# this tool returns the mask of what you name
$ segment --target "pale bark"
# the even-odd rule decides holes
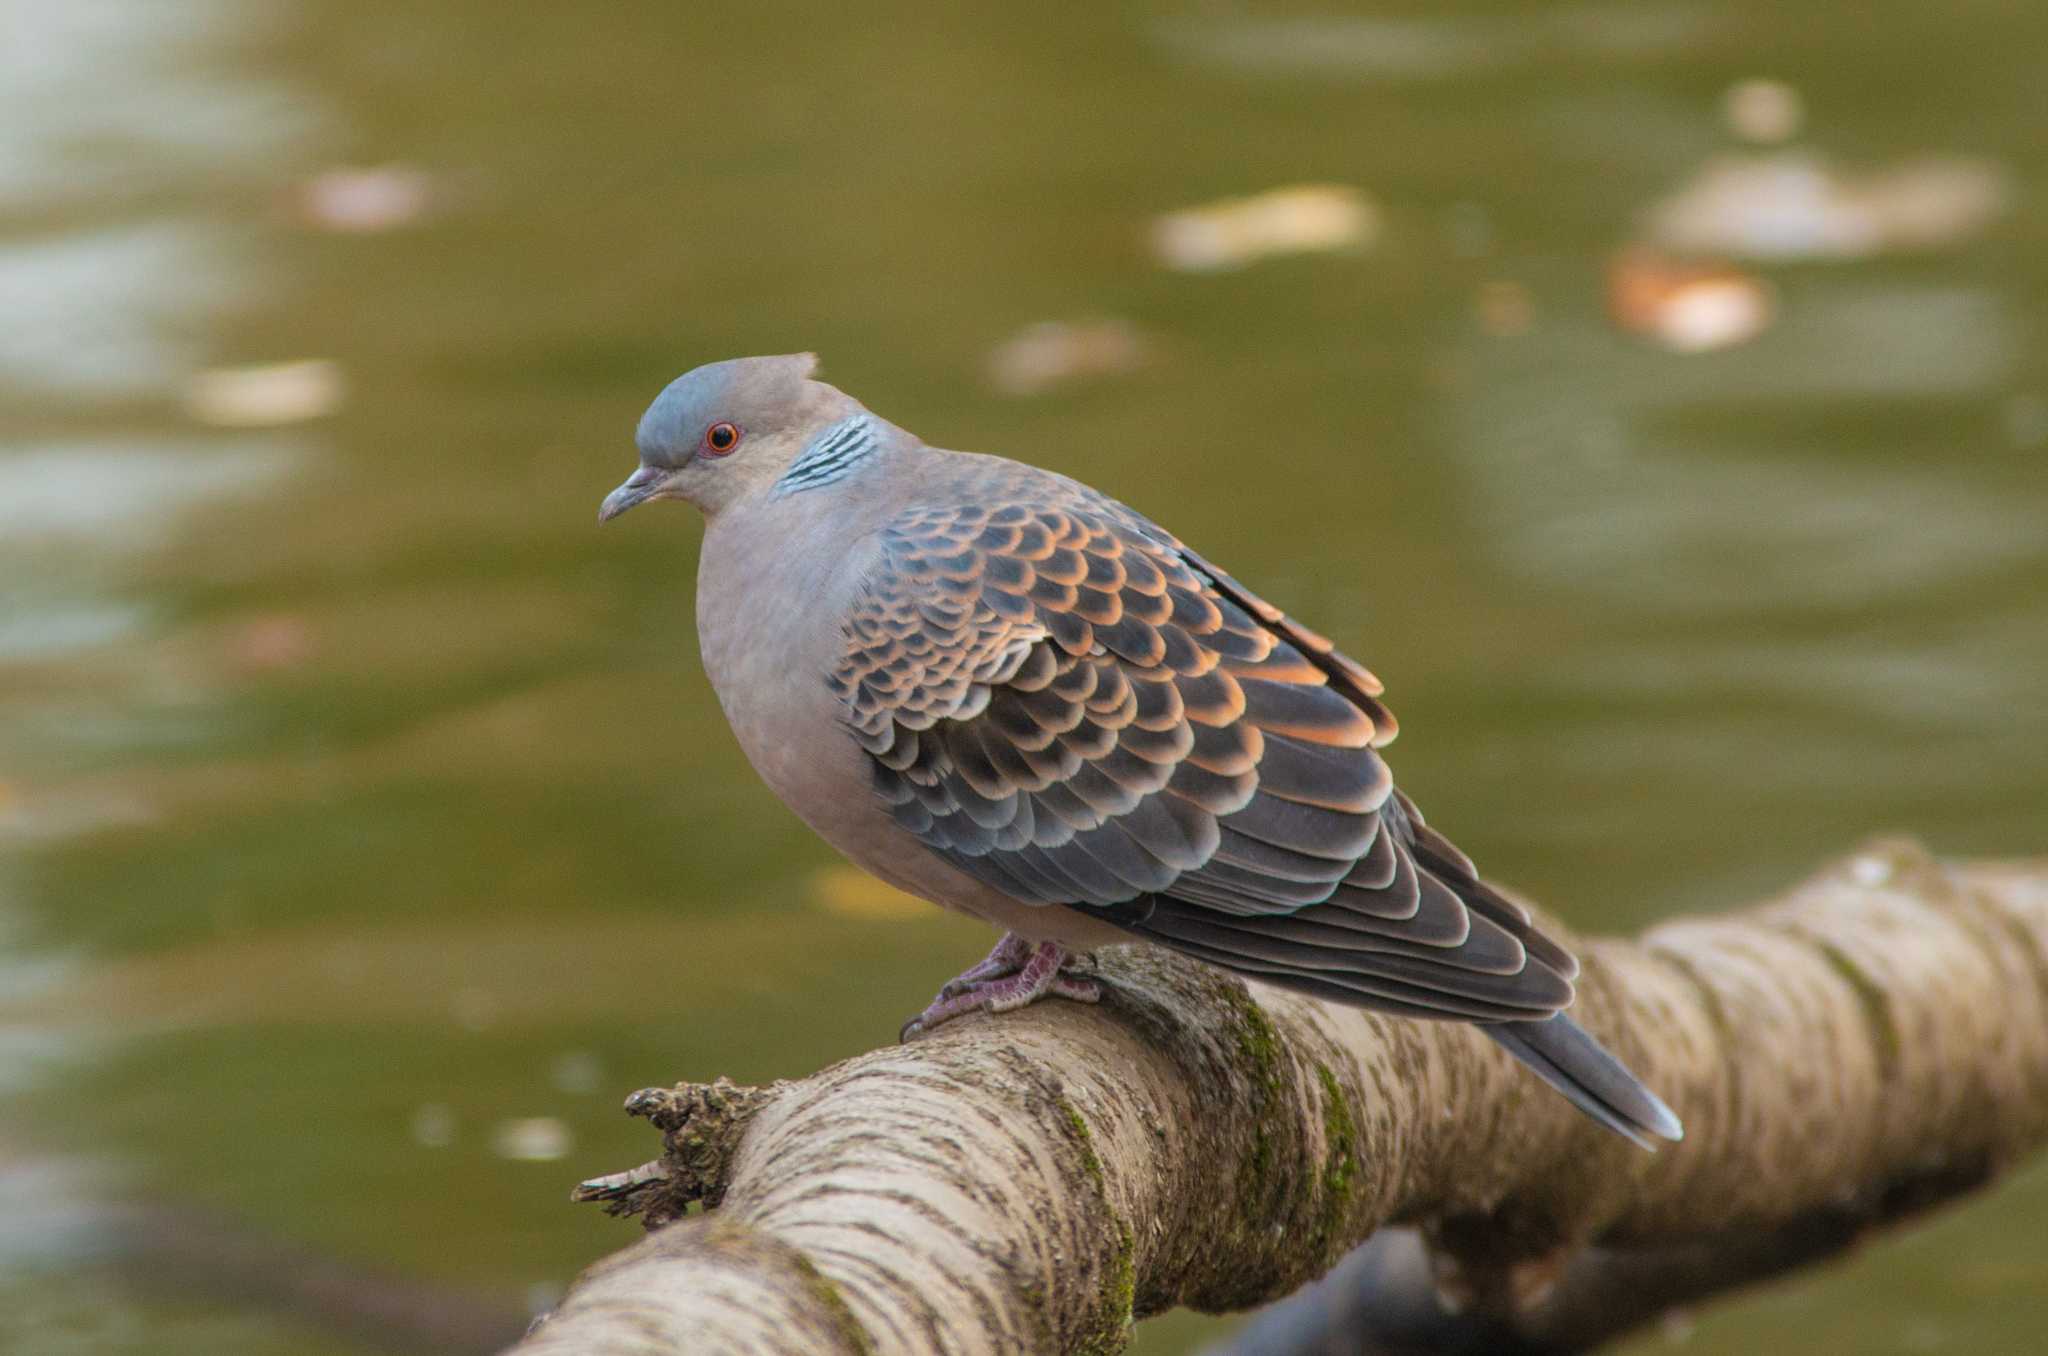
[[[1575,1014],[1678,1110],[1688,1129],[1684,1144],[1650,1155],[1597,1128],[1469,1027],[1375,1017],[1252,986],[1148,948],[1105,952],[1100,1007],[1054,1001],[996,1018],[973,1018],[773,1088],[685,1087],[638,1094],[632,1106],[664,1131],[663,1159],[582,1193],[665,1226],[591,1268],[519,1352],[1073,1352],[1117,1350],[1134,1319],[1178,1305],[1237,1311],[1296,1291],[1385,1225],[1415,1226],[1359,1261],[1354,1281],[1416,1318],[1376,1350],[1432,1350],[1483,1323],[1536,1349],[1575,1350],[1620,1327],[1625,1293],[1639,1322],[1656,1306],[1805,1261],[1913,1208],[1987,1182],[2048,1137],[2048,863],[1943,866],[1908,844],[1874,844],[1774,902],[1732,915],[1670,921],[1637,940],[1579,939],[1585,967]],[[1464,1317],[1432,1329],[1436,1292],[1464,1301]]]

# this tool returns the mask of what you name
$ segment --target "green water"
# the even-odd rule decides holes
[[[27,1352],[333,1352],[480,1347],[635,1230],[564,1201],[572,1180],[640,1162],[654,1140],[616,1110],[626,1091],[680,1078],[793,1076],[878,1043],[988,940],[964,921],[827,905],[831,858],[753,779],[724,729],[693,652],[694,515],[659,507],[597,531],[596,502],[632,466],[631,424],[666,379],[716,356],[815,348],[835,382],[940,444],[1010,453],[1079,475],[1143,508],[1379,671],[1404,722],[1394,765],[1431,816],[1495,873],[1598,929],[1753,899],[1877,830],[1912,830],[1946,853],[2019,854],[2048,848],[2048,264],[2047,11],[2007,4],[1226,5],[292,4],[7,4],[0,94],[0,1347]],[[1609,325],[1602,272],[1645,208],[1731,144],[1721,91],[1755,75],[1789,81],[1809,110],[1801,144],[1865,169],[1932,152],[1980,157],[2009,184],[2006,210],[1963,240],[1869,260],[1762,265],[1780,320],[1746,346],[1676,355]],[[1829,1352],[2028,1351],[2048,1292],[2048,1178],[2038,1169],[1923,1233],[1694,1319],[1688,1351],[1744,1353],[1792,1335]],[[1194,276],[1151,259],[1146,224],[1168,210],[1305,181],[1358,185],[1382,214],[1372,247]],[[334,362],[346,388],[332,416],[240,430],[196,420],[179,395],[198,368],[310,358]],[[988,353],[1030,323],[1111,317],[1139,336],[1143,364],[1025,398],[987,381]],[[425,215],[381,234],[308,226],[294,194],[324,167],[393,163],[431,176]],[[1187,1351],[1221,1327],[1182,1314],[1140,1327],[1140,1352]],[[400,1291],[466,1325],[455,1338],[376,1312]],[[1482,299],[1506,294],[1522,321],[1488,325]]]

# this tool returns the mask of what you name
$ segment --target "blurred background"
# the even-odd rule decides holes
[[[408,5],[375,0],[0,0],[0,1349],[27,1352],[345,1353],[488,1350],[636,1229],[565,1200],[576,1179],[642,1162],[655,1140],[617,1109],[642,1084],[795,1076],[884,1041],[990,938],[852,874],[773,801],[742,762],[697,666],[692,616],[697,516],[671,505],[596,530],[597,500],[633,466],[632,424],[666,380],[703,360],[810,347],[832,380],[938,444],[1007,453],[1079,475],[1145,510],[1381,673],[1404,725],[1394,764],[1419,803],[1490,871],[1597,930],[1750,901],[1877,831],[1910,830],[1951,855],[2048,851],[2048,94],[2048,8],[2007,3],[1257,3]],[[1832,1352],[2037,1351],[2048,1264],[2048,1171],[2038,1167],[1915,1234],[1637,1341],[1733,1354],[1791,1337]],[[1181,1314],[1139,1326],[1144,1356],[1192,1351],[1226,1322]]]

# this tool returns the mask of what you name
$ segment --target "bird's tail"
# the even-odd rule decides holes
[[[1676,1142],[1684,1136],[1679,1118],[1619,1061],[1567,1015],[1559,1013],[1545,1020],[1486,1024],[1482,1030],[1590,1117],[1646,1149],[1655,1149],[1651,1137]]]

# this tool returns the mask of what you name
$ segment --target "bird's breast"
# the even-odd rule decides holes
[[[840,723],[839,701],[826,682],[844,646],[843,617],[864,569],[859,547],[831,552],[799,549],[803,534],[759,530],[729,531],[723,517],[707,529],[699,572],[697,617],[701,652],[706,673],[741,748],[770,789],[830,840],[851,778],[858,774],[867,786],[861,751]]]

